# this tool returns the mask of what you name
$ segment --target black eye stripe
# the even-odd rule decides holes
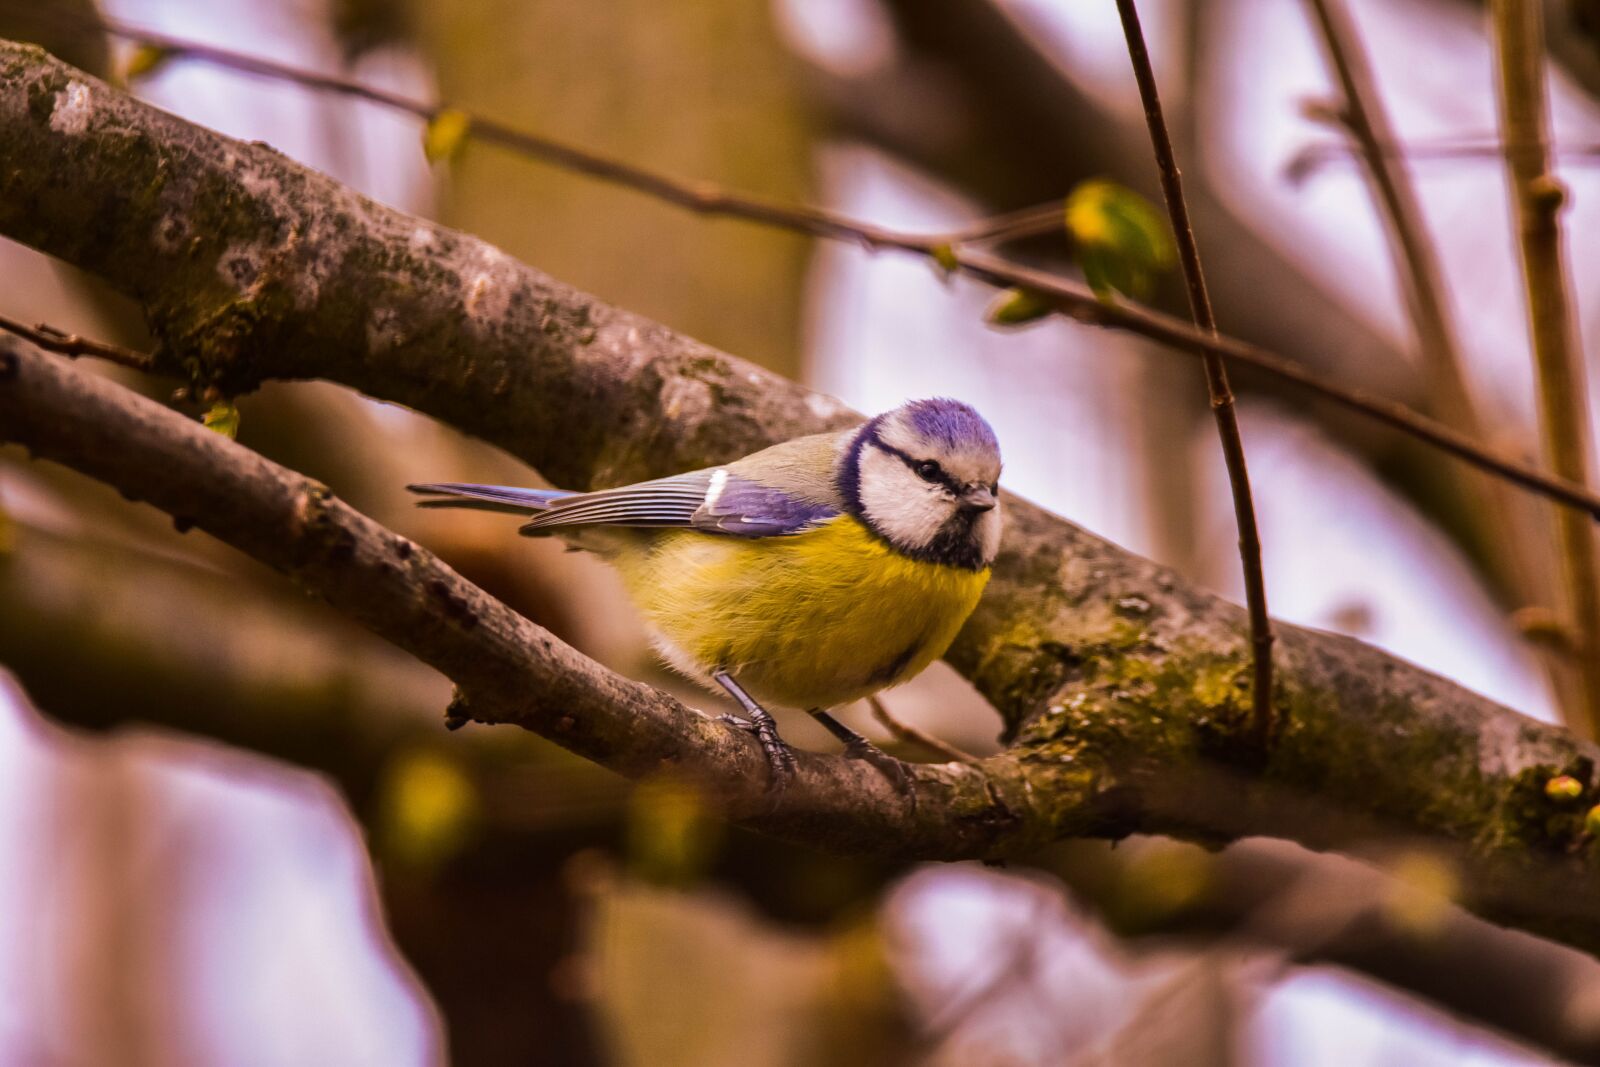
[[[963,489],[936,461],[919,460],[902,450],[877,438],[872,443],[877,447],[901,460],[909,468],[920,477],[924,477],[918,469],[921,464],[932,462],[935,468],[931,480],[941,484],[958,496]]]

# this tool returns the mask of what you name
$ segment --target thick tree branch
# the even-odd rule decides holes
[[[1581,815],[1596,800],[1591,747],[1353,640],[1280,625],[1276,698],[1284,728],[1262,762],[1250,762],[1249,643],[1241,610],[1024,502],[1012,500],[997,575],[950,657],[1003,714],[1012,751],[981,766],[921,768],[917,813],[866,768],[806,757],[791,808],[762,825],[823,846],[945,858],[1016,850],[1054,836],[1145,831],[1216,840],[1261,833],[1354,852],[1394,834],[1440,850],[1461,864],[1465,902],[1487,916],[1600,949],[1600,881]],[[232,141],[138,104],[27,48],[0,51],[0,227],[107,278],[147,306],[164,368],[236,390],[268,378],[324,377],[414,407],[499,444],[559,483],[579,487],[651,477],[726,460],[771,441],[852,421],[837,403],[566,286],[474,239],[376,205],[262,147]],[[298,477],[143,401],[134,405],[81,372],[20,350],[0,391],[0,430],[205,526],[317,588],[328,600],[456,679],[476,716],[526,724],[626,774],[647,774],[667,761],[726,785],[735,814],[757,811],[764,771],[753,746],[650,690],[598,669],[417,552]],[[1589,783],[1582,799],[1567,805],[1545,798],[1543,781],[1563,769]]]
[[[36,456],[61,462],[208,532],[286,574],[336,608],[456,680],[459,692],[451,713],[480,721],[519,724],[632,778],[674,769],[714,784],[732,813],[748,815],[764,810],[765,765],[755,743],[649,687],[622,678],[587,659],[456,574],[432,554],[358,513],[318,484],[122,387],[7,339],[0,341],[0,439],[22,443]],[[978,769],[964,765],[919,768],[919,805],[913,807],[868,766],[838,758],[804,757],[789,805],[761,824],[829,848],[879,848],[889,839],[905,842],[907,854],[979,854],[995,847],[1021,823],[998,805],[999,790],[1021,794],[1029,775],[1010,757],[997,757]]]
[[[915,254],[996,286],[1025,288],[1051,300],[1057,313],[1082,323],[1131,332],[1200,358],[1219,358],[1259,369],[1316,395],[1425,442],[1482,470],[1600,518],[1600,494],[1484,448],[1473,439],[1391,400],[1331,382],[1298,363],[1255,345],[1206,331],[1134,303],[1107,303],[1073,281],[989,254],[950,245],[994,236],[995,223],[1011,219],[983,220],[970,232],[928,235],[891,230],[808,205],[793,205],[730,191],[708,183],[683,180],[472,115],[472,129],[483,139],[601,180],[610,181],[698,213],[730,217],[825,238]],[[354,96],[425,118],[435,118],[443,109],[334,77],[303,71],[269,61],[108,23],[94,23],[110,33],[236,69]],[[0,50],[27,48],[0,41]],[[26,62],[12,72],[29,74]]]

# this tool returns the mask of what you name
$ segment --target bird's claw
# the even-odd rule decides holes
[[[752,735],[759,741],[768,764],[770,776],[768,786],[768,794],[774,806],[796,774],[796,760],[793,750],[778,734],[775,722],[769,717],[754,719],[731,715],[721,715],[717,721]]]
[[[844,755],[848,758],[865,761],[881,772],[898,791],[909,795],[915,804],[916,795],[912,787],[912,778],[903,761],[889,755],[866,739],[858,737],[846,743]]]

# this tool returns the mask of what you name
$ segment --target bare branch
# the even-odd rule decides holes
[[[873,695],[866,698],[873,718],[899,741],[920,746],[948,760],[977,765],[980,761],[970,754],[898,719],[890,712],[879,696]]]
[[[725,216],[877,249],[890,249],[923,256],[941,267],[952,262],[959,271],[996,286],[1026,288],[1050,300],[1061,315],[1080,323],[1131,332],[1196,357],[1213,356],[1258,369],[1415,438],[1523,488],[1600,518],[1600,495],[1546,473],[1515,458],[1497,454],[1471,438],[1391,400],[1326,380],[1297,362],[1247,342],[1202,331],[1178,319],[1130,302],[1104,303],[1087,288],[1055,274],[1025,267],[983,252],[952,246],[1011,234],[1008,215],[951,234],[919,235],[883,228],[816,207],[775,202],[703,182],[686,181],[504,125],[486,117],[468,115],[472,131],[482,140],[643,193],[698,213]],[[431,120],[444,109],[335,77],[108,22],[95,26],[129,39],[247,72],[352,96]],[[1018,233],[1033,232],[1037,218],[1018,223]],[[27,51],[27,47],[0,42],[0,51]],[[0,214],[0,231],[17,236],[27,228],[8,231]]]
[[[1340,0],[1309,0],[1325,53],[1342,92],[1338,116],[1359,149],[1385,220],[1389,225],[1401,279],[1423,359],[1430,372],[1430,394],[1449,423],[1477,436],[1483,435],[1465,378],[1455,333],[1447,313],[1443,272],[1429,239],[1421,205],[1400,161],[1383,150],[1395,140],[1349,12]]]
[[[1288,837],[1314,848],[1359,851],[1397,833],[1460,864],[1465,903],[1486,916],[1600,949],[1600,862],[1583,828],[1583,810],[1600,799],[1592,768],[1600,750],[1352,640],[1280,624],[1275,694],[1283,727],[1263,760],[1251,758],[1250,652],[1242,610],[1182,583],[1176,576],[1013,497],[994,580],[949,657],[1000,710],[1013,749],[981,766],[919,767],[917,813],[866,767],[804,757],[792,807],[761,826],[823,847],[941,858],[1015,852],[1059,836],[1143,831],[1216,841],[1250,834]],[[610,485],[726,461],[774,441],[855,421],[839,404],[560,283],[472,238],[372,203],[264,147],[232,141],[118,94],[32,49],[0,47],[0,156],[30,164],[0,169],[0,227],[100,275],[143,302],[157,338],[159,367],[233,390],[271,378],[323,377],[426,412],[500,445],[564,486]],[[753,746],[662,696],[591,665],[420,552],[405,560],[393,537],[303,480],[182,419],[49,358],[15,351],[0,379],[0,432],[199,523],[311,586],[345,612],[457,679],[472,715],[521,723],[626,774],[647,774],[667,761],[723,785],[735,815],[756,811],[765,768]],[[1578,801],[1547,798],[1542,783],[1562,771],[1586,783]]]
[[[532,730],[631,778],[671,769],[705,778],[735,815],[764,811],[765,764],[753,742],[649,687],[621,678],[582,656],[455,573],[432,554],[356,512],[322,487],[125,388],[7,341],[0,343],[0,437],[95,477],[225,541],[287,575],[363,625],[450,676],[459,688],[451,713],[482,722],[513,723]],[[1025,779],[1010,756],[988,761],[981,770],[965,766],[919,768],[919,805],[914,808],[873,770],[850,760],[807,755],[783,813],[757,820],[766,828],[831,847],[878,847],[892,836],[908,842],[907,854],[972,853],[995,848],[1018,821],[997,810],[988,789],[1010,775],[1014,791]]]
[[[146,354],[117,345],[85,338],[42,323],[31,327],[0,314],[0,329],[26,340],[42,349],[75,358],[86,355],[97,357],[122,366],[149,373],[155,369],[154,360]]]
[[[1259,533],[1233,394],[1223,362],[1215,353],[1206,352],[1203,361],[1210,403],[1221,446],[1232,495],[1251,635],[1253,663],[1253,726],[1257,744],[1266,749],[1274,724],[1272,697],[1272,648],[1274,640],[1267,605]],[[1162,109],[1159,93],[1134,0],[1116,0],[1143,107],[1188,292],[1194,325],[1214,338],[1218,333],[1174,151]]]
[[[1566,191],[1550,170],[1545,140],[1547,131],[1543,14],[1538,0],[1495,0],[1489,5],[1498,61],[1498,90],[1504,141],[1522,147],[1507,153],[1507,167],[1519,240],[1539,398],[1540,426],[1547,460],[1562,477],[1578,485],[1588,485],[1589,436],[1587,390],[1563,254],[1559,217]],[[1600,737],[1600,552],[1591,523],[1563,510],[1556,517],[1564,580],[1575,630],[1583,699],[1590,735]]]
[[[1359,149],[1380,214],[1386,225],[1398,278],[1413,325],[1428,388],[1430,407],[1448,424],[1480,441],[1489,438],[1473,398],[1456,335],[1448,312],[1445,278],[1405,161],[1384,149],[1396,142],[1355,24],[1342,0],[1308,0],[1329,64],[1343,96],[1336,110],[1339,123]],[[1559,601],[1558,569],[1541,549],[1547,532],[1545,515],[1527,498],[1514,496],[1505,484],[1460,469],[1453,471],[1468,509],[1469,532],[1483,557],[1491,562],[1518,611]],[[1541,658],[1570,722],[1585,722],[1580,670],[1569,648],[1540,646]]]

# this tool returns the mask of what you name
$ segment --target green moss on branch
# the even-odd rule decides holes
[[[517,454],[556,483],[582,487],[656,476],[729,459],[777,439],[849,423],[855,416],[833,401],[565,285],[473,238],[377,205],[261,145],[238,143],[153,109],[30,49],[0,44],[0,231],[102,276],[145,304],[168,370],[234,391],[271,378],[325,378],[426,412]],[[1289,837],[1311,847],[1357,850],[1397,835],[1446,851],[1462,865],[1469,903],[1489,916],[1547,931],[1592,948],[1600,944],[1599,861],[1580,824],[1530,791],[1530,782],[1597,757],[1596,749],[1356,641],[1281,625],[1276,735],[1265,751],[1247,737],[1249,654],[1242,610],[1030,504],[1009,501],[1006,542],[992,585],[949,657],[996,705],[1013,748],[975,790],[959,768],[933,775],[961,843],[942,856],[1015,848],[1063,834],[1153,831],[1217,842],[1255,833]],[[603,718],[550,729],[577,752],[620,746],[644,760],[640,739],[618,736]],[[649,736],[662,758],[687,757],[693,746],[664,726]],[[633,689],[608,695],[637,702]]]

